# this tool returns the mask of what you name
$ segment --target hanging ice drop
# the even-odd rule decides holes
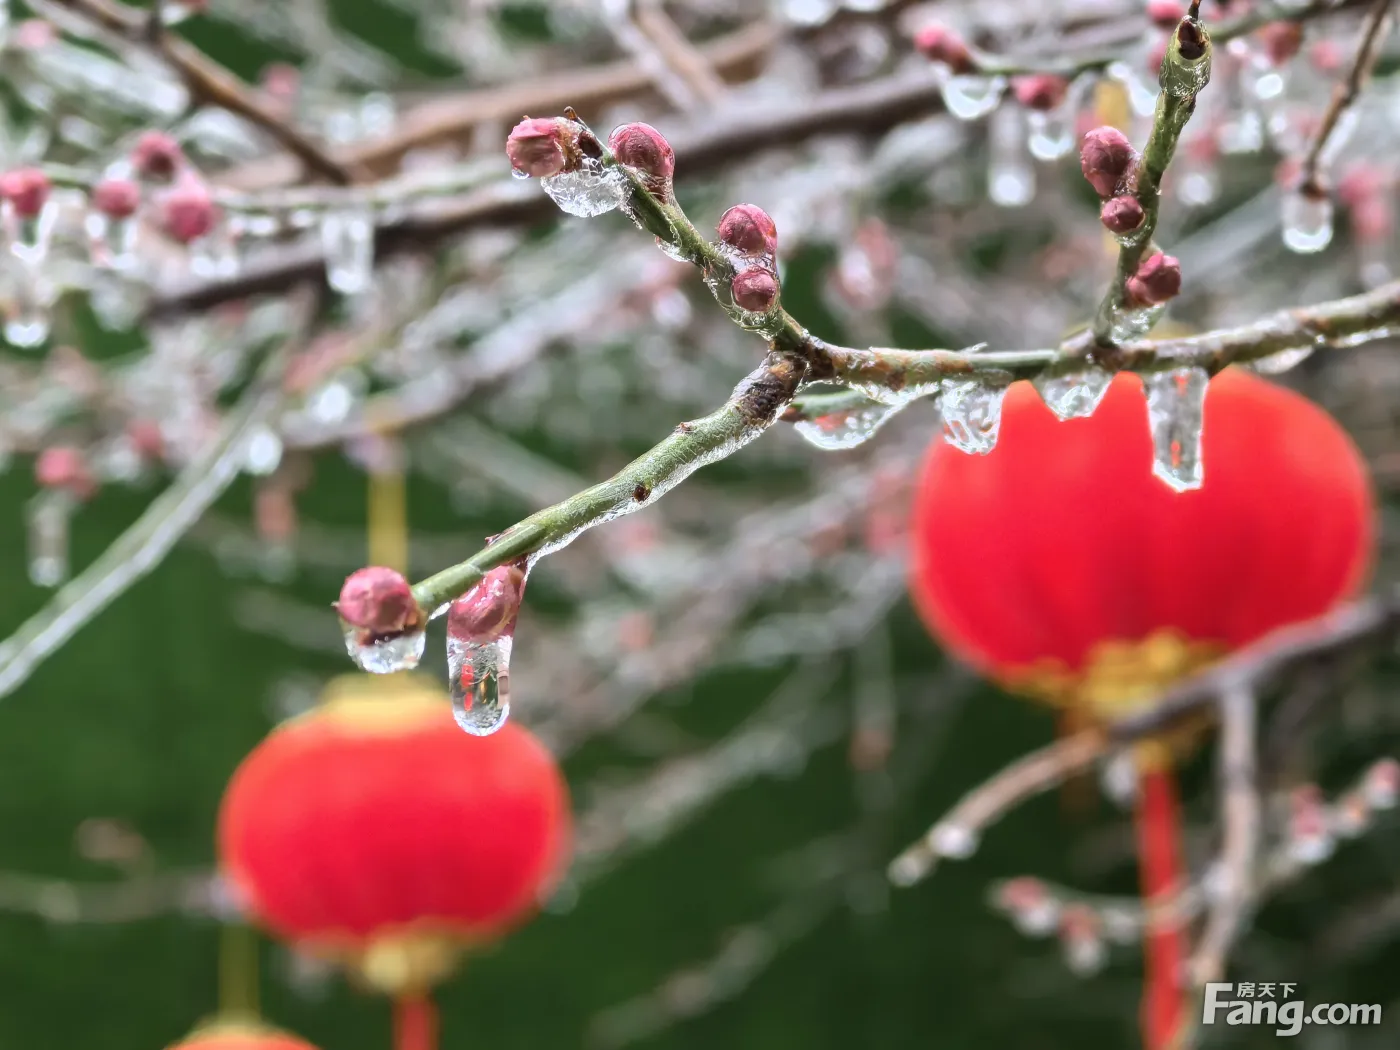
[[[347,652],[361,670],[375,674],[388,674],[417,668],[425,648],[426,638],[424,631],[412,631],[388,637],[374,638],[358,628],[349,627],[345,630],[344,637]]]
[[[1096,369],[1089,369],[1084,371],[1057,376],[1042,375],[1033,379],[1033,385],[1052,412],[1061,420],[1092,416],[1107,391],[1112,379],[1112,374]]]
[[[374,253],[374,226],[372,217],[367,210],[329,212],[321,222],[321,237],[327,272],[327,282],[332,289],[344,295],[355,295],[367,289],[372,281]]]
[[[964,452],[972,454],[986,454],[992,451],[996,444],[1001,418],[1001,410],[1006,391],[1005,384],[990,385],[979,379],[945,380],[939,401],[943,419],[945,440]]]
[[[618,169],[605,167],[598,161],[587,157],[582,167],[577,170],[544,177],[540,181],[546,192],[565,213],[581,217],[593,217],[618,208],[626,197],[629,185],[626,178]]]
[[[1151,374],[1145,378],[1149,419],[1154,451],[1153,472],[1170,487],[1180,492],[1199,488],[1203,482],[1202,439],[1204,416],[1204,402],[1210,376],[1204,369],[1193,367]]]
[[[1306,193],[1294,190],[1285,196],[1282,206],[1283,241],[1291,251],[1302,254],[1315,253],[1327,247],[1333,236],[1332,201],[1324,194]]]
[[[948,111],[958,118],[964,120],[978,119],[992,112],[999,104],[1007,84],[1006,78],[1001,76],[952,75],[942,85],[942,96]]]
[[[485,642],[475,642],[454,638],[449,628],[447,644],[449,687],[454,717],[458,725],[468,733],[479,736],[490,735],[502,727],[509,716],[509,663],[513,645],[513,637],[509,632]]]
[[[899,411],[900,405],[877,404],[830,413],[796,423],[794,429],[809,443],[822,450],[843,450],[856,447],[871,438],[883,424]]]
[[[28,504],[28,566],[30,579],[37,586],[49,588],[58,586],[69,576],[69,523],[75,504],[73,496],[67,491],[54,489],[39,492]]]

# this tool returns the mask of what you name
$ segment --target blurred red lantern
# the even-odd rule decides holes
[[[986,457],[968,456],[938,441],[927,455],[916,493],[911,525],[911,591],[923,619],[950,650],[1010,689],[1050,701],[1090,721],[1123,714],[1177,678],[1286,624],[1319,616],[1360,587],[1370,566],[1375,528],[1373,500],[1364,463],[1349,437],[1324,411],[1298,395],[1234,368],[1213,378],[1206,397],[1203,443],[1204,485],[1178,494],[1155,478],[1145,402],[1138,377],[1119,374],[1092,417],[1061,422],[1047,409],[1029,384],[1017,382],[1006,395],[998,446]],[[1161,746],[1140,762],[1138,817],[1143,893],[1150,898],[1171,892],[1180,877],[1175,793]],[[1166,1046],[1180,1022],[1180,934],[1168,930],[1149,938],[1143,1024],[1148,1047]]]
[[[567,787],[552,756],[527,730],[512,722],[490,737],[473,737],[456,727],[446,698],[426,680],[410,675],[383,678],[356,676],[338,679],[319,708],[278,727],[246,757],[234,774],[222,802],[218,832],[220,864],[250,915],[297,949],[343,962],[369,984],[398,998],[398,1044],[402,1048],[431,1046],[436,1036],[426,991],[449,972],[461,947],[494,938],[532,913],[562,871],[568,855],[570,822]]]
[[[171,1046],[167,1050],[317,1050],[312,1044],[290,1034],[255,1024],[216,1024],[198,1030],[183,1040]]]

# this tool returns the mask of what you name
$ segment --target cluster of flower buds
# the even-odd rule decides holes
[[[423,614],[414,598],[408,580],[396,570],[381,566],[370,566],[358,570],[346,578],[335,607],[340,618],[357,631],[366,645],[376,639],[396,636],[422,627]]]
[[[1122,131],[1110,126],[1101,126],[1088,131],[1081,142],[1080,156],[1082,173],[1098,195],[1108,201],[1132,194],[1132,184],[1140,157]]]
[[[1308,784],[1294,789],[1289,796],[1284,849],[1290,860],[1303,865],[1319,863],[1333,853],[1337,840],[1358,837],[1371,827],[1376,813],[1394,808],[1400,801],[1400,762],[1387,758],[1374,763],[1351,788],[1329,805],[1316,785]]]
[[[716,226],[720,244],[730,255],[735,265],[736,273],[731,282],[731,292],[734,302],[744,310],[764,314],[777,306],[779,286],[776,271],[777,231],[773,220],[763,209],[751,204],[739,204],[727,209]]]
[[[1126,299],[1133,305],[1146,307],[1164,304],[1179,294],[1181,289],[1181,270],[1178,258],[1155,251],[1142,261],[1133,276],[1128,279],[1125,285]]]

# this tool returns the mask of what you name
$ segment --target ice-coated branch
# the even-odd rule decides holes
[[[0,644],[0,698],[11,693],[46,659],[140,578],[155,569],[178,541],[240,474],[247,457],[248,435],[272,419],[282,402],[281,380],[287,362],[304,340],[313,312],[310,295],[294,299],[292,335],[265,359],[249,390],[227,416],[218,435],[145,510],[143,514],[85,570],[61,588],[51,601]]]
[[[1320,168],[1328,143],[1345,113],[1356,102],[1377,59],[1392,23],[1393,0],[1375,0],[1373,8],[1367,18],[1347,76],[1338,85],[1301,162],[1298,184],[1299,191],[1306,196],[1319,197],[1327,192],[1322,184]]]
[[[805,365],[798,357],[774,352],[737,386],[724,406],[702,419],[679,424],[671,435],[609,479],[562,502],[538,512],[511,527],[473,556],[414,585],[413,594],[421,609],[433,611],[464,594],[492,568],[524,558],[537,557],[563,547],[587,529],[649,505],[702,466],[727,457],[770,427],[793,397],[805,373]]]
[[[277,113],[238,78],[191,44],[170,34],[147,13],[111,0],[49,0],[55,4],[133,44],[151,46],[179,75],[196,99],[226,109],[263,129],[313,173],[335,184],[344,185],[354,181],[349,170]]]
[[[1218,708],[1224,699],[1245,688],[1259,690],[1319,657],[1369,646],[1378,647],[1400,635],[1400,591],[1399,587],[1388,594],[1345,605],[1318,618],[1280,629],[1146,702],[1140,712],[1104,726],[1072,735],[1019,759],[965,796],[952,811],[892,862],[888,871],[893,882],[908,886],[930,873],[940,858],[958,859],[968,856],[975,850],[981,831],[1023,801],[1050,788],[1091,765],[1110,750],[1155,736],[1206,710]]]
[[[1192,982],[1198,986],[1222,979],[1230,948],[1246,920],[1256,882],[1256,867],[1260,845],[1261,808],[1257,780],[1256,743],[1257,702],[1251,687],[1243,685],[1226,690],[1219,703],[1221,728],[1218,761],[1218,782],[1223,829],[1223,839],[1213,901],[1203,931],[1188,966]]]
[[[1160,306],[1179,291],[1180,270],[1176,260],[1159,252],[1150,254],[1160,206],[1160,184],[1195,105],[1197,96],[1209,81],[1212,57],[1211,37],[1199,19],[1199,0],[1195,1],[1171,35],[1159,75],[1160,90],[1149,138],[1140,158],[1134,158],[1103,128],[1087,137],[1081,158],[1086,176],[1107,201],[1102,221],[1119,238],[1120,250],[1114,279],[1097,312],[1092,327],[1095,344],[1106,349],[1146,332],[1155,321]],[[1115,201],[1123,201],[1131,211],[1121,216],[1112,209]]]

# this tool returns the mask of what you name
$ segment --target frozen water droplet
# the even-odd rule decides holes
[[[386,674],[413,669],[418,665],[425,648],[426,636],[422,630],[386,638],[363,640],[358,629],[349,626],[345,631],[344,638],[347,652],[361,670],[376,674]]]
[[[356,295],[366,290],[370,285],[373,273],[374,253],[374,228],[372,216],[367,210],[328,213],[321,222],[321,239],[326,262],[327,281],[332,289],[344,295]]]
[[[1031,111],[1027,116],[1029,131],[1028,147],[1032,155],[1040,160],[1056,160],[1069,154],[1074,148],[1075,143],[1073,122],[1074,114],[1069,106],[1063,105],[1051,111]]]
[[[1199,488],[1203,484],[1202,440],[1204,417],[1204,403],[1209,377],[1204,369],[1192,367],[1157,373],[1145,377],[1149,418],[1154,450],[1153,472],[1170,487],[1180,492]]]
[[[479,736],[490,735],[502,727],[509,716],[509,663],[513,645],[513,635],[505,633],[482,643],[456,638],[449,632],[447,646],[449,688],[454,716],[459,726],[468,733]]]
[[[30,579],[36,586],[52,588],[63,582],[69,576],[69,522],[76,503],[71,494],[60,490],[40,491],[27,505],[28,529],[28,566]]]
[[[809,443],[822,450],[843,450],[855,447],[870,439],[884,423],[899,411],[900,406],[884,404],[879,404],[839,411],[796,423],[794,429]]]
[[[1033,384],[1045,403],[1058,418],[1064,420],[1091,416],[1103,398],[1112,380],[1111,374],[1098,369],[1089,369],[1085,371],[1058,376],[1040,376],[1033,379]]]
[[[1165,305],[1157,305],[1142,307],[1125,305],[1115,312],[1110,329],[1110,337],[1116,344],[1136,339],[1150,330],[1165,311]]]
[[[511,173],[512,177],[521,180],[527,179],[531,176],[527,173],[518,169],[512,168]]]
[[[1137,764],[1132,753],[1120,752],[1111,757],[1104,765],[1101,771],[1101,785],[1106,796],[1116,804],[1124,808],[1130,806],[1137,794],[1138,782],[1138,773]]]
[[[1214,171],[1204,166],[1182,173],[1177,186],[1177,194],[1181,202],[1189,206],[1200,207],[1211,204],[1217,199],[1219,192],[1219,181]]]
[[[933,831],[931,840],[933,848],[939,855],[951,859],[965,859],[974,853],[978,844],[978,836],[972,829],[959,825],[941,825]]]
[[[627,179],[617,168],[605,168],[599,161],[588,158],[578,170],[541,178],[541,184],[546,192],[565,213],[580,217],[593,217],[618,208],[626,198],[629,186]]]
[[[896,858],[890,865],[887,873],[891,882],[898,886],[905,887],[911,886],[920,880],[928,871],[930,867],[930,863],[920,855],[911,851]]]
[[[1097,936],[1069,937],[1063,942],[1066,962],[1072,972],[1080,976],[1090,976],[1100,971],[1106,963],[1107,952],[1105,942]]]
[[[272,474],[280,464],[283,452],[283,443],[274,431],[264,425],[254,430],[247,440],[245,459],[245,470],[250,474],[263,476]]]
[[[965,453],[986,454],[991,452],[996,444],[1001,418],[1001,409],[1006,391],[1005,385],[990,385],[977,379],[944,381],[939,403],[943,418],[944,439]]]
[[[19,311],[5,323],[4,335],[7,342],[16,347],[28,349],[42,345],[47,340],[50,329],[50,320],[46,312],[35,309],[32,304],[21,304]]]
[[[1007,84],[1006,78],[1001,76],[988,77],[973,75],[960,74],[948,77],[942,87],[943,99],[950,113],[962,120],[978,119],[992,112],[999,104]]]
[[[690,262],[690,258],[686,253],[679,245],[668,242],[657,236],[656,243],[660,250],[670,258],[679,262]]]
[[[997,111],[991,119],[988,176],[988,194],[993,202],[1004,207],[1021,207],[1029,203],[1035,194],[1035,173],[1025,142],[1024,114],[1020,107],[1008,106]]]
[[[1313,353],[1313,347],[1302,347],[1282,351],[1260,358],[1253,362],[1253,369],[1260,373],[1270,375],[1281,374],[1290,370],[1298,365]]]
[[[1107,67],[1106,72],[1109,78],[1121,84],[1127,91],[1131,108],[1136,115],[1144,117],[1154,113],[1156,105],[1157,92],[1154,79],[1151,83],[1139,74],[1136,67],[1125,62],[1114,62]]]
[[[1333,231],[1333,206],[1329,197],[1293,191],[1285,196],[1282,206],[1283,240],[1286,246],[1295,253],[1313,253],[1323,250],[1331,242]]]
[[[1251,110],[1245,110],[1232,119],[1225,121],[1216,133],[1216,141],[1221,152],[1227,154],[1255,153],[1262,149],[1264,142],[1264,123],[1259,114]]]

